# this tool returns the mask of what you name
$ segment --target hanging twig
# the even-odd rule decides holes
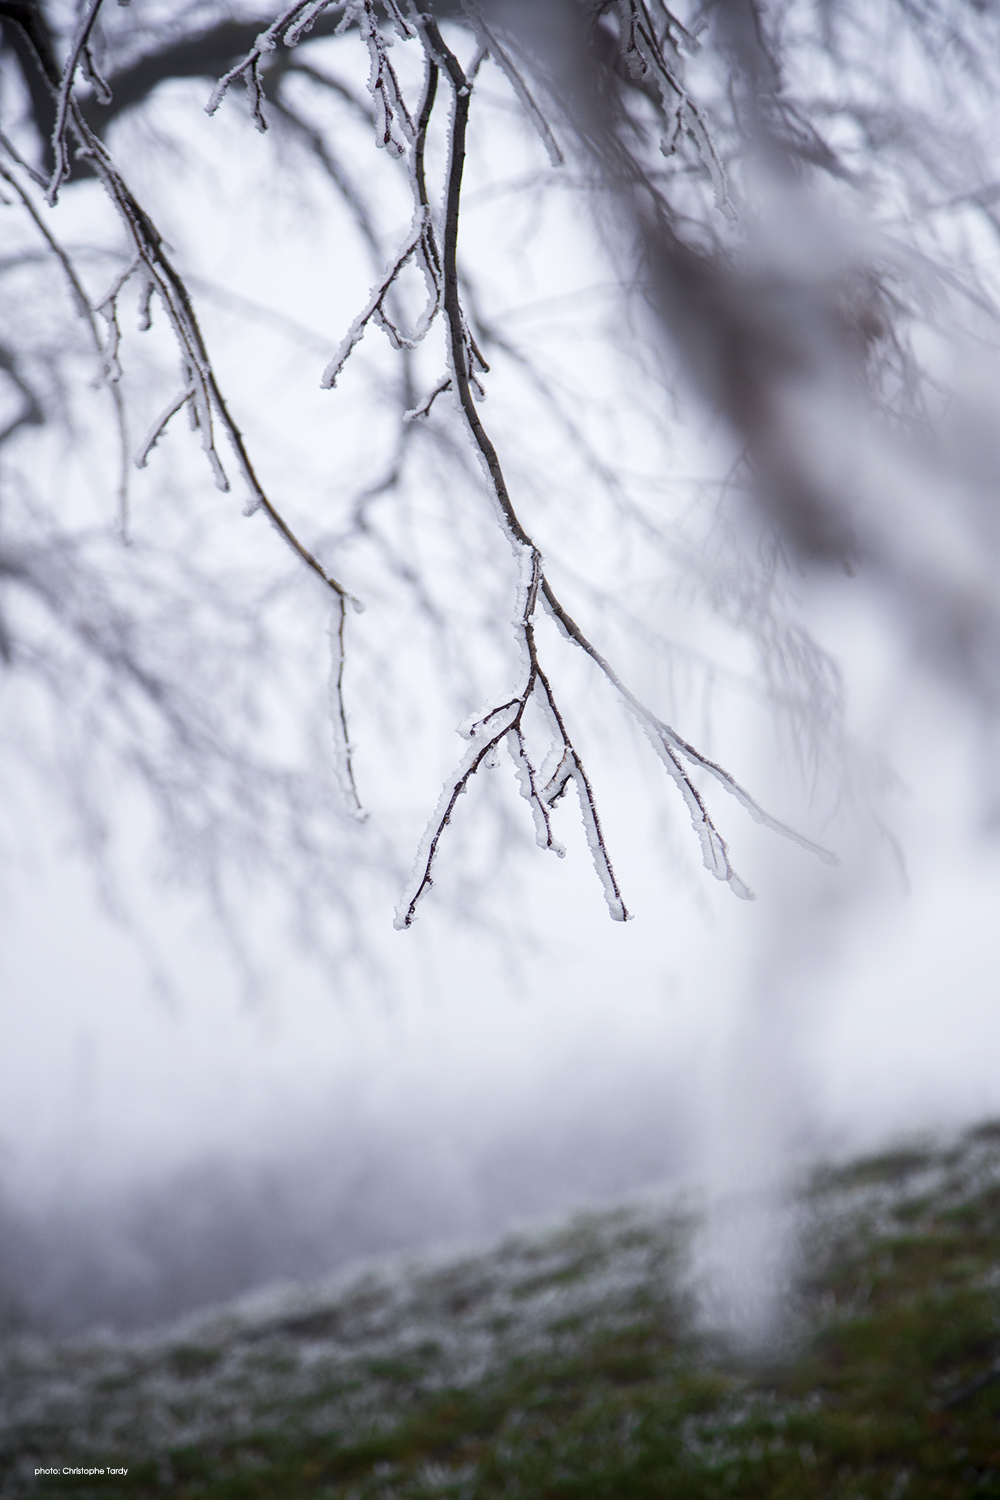
[[[380,25],[373,0],[342,0],[338,32],[353,24],[367,51],[377,145],[395,157],[408,156],[414,210],[410,230],[323,373],[322,386],[331,389],[369,324],[376,321],[403,355],[416,348],[441,314],[445,325],[447,371],[426,396],[404,412],[404,423],[427,415],[438,396],[450,391],[484,471],[499,523],[523,572],[513,629],[524,667],[518,689],[465,728],[471,744],[445,790],[421,843],[414,875],[397,913],[397,926],[411,926],[419,902],[433,884],[435,861],[460,795],[505,744],[542,848],[563,853],[553,829],[553,811],[572,783],[577,790],[584,829],[612,918],[629,918],[611,862],[590,779],[569,733],[552,680],[540,662],[534,624],[540,600],[566,639],[588,655],[644,730],[689,810],[707,868],[742,898],[753,895],[736,872],[689,768],[700,768],[722,785],[754,818],[828,860],[834,857],[766,814],[723,768],[705,758],[633,695],[558,599],[544,571],[542,553],[517,512],[498,453],[478,411],[488,370],[463,310],[458,264],[462,186],[471,103],[477,71],[488,54],[504,74],[556,164],[563,160],[553,133],[510,55],[483,16],[477,0],[462,0],[479,33],[479,49],[464,69],[430,14],[386,0],[385,8],[401,39],[421,44],[426,68],[419,108],[411,115],[389,56],[391,37]],[[73,92],[76,72],[82,66],[100,96],[107,92],[88,49],[101,0],[91,0],[59,83],[53,139],[55,165],[47,190],[52,203],[68,171],[67,140],[71,135],[123,219],[133,256],[97,310],[108,323],[107,339],[100,339],[89,303],[82,299],[104,359],[106,381],[114,391],[120,373],[118,300],[133,276],[142,280],[140,321],[148,326],[149,300],[155,291],[171,324],[181,356],[181,388],[152,426],[135,460],[142,467],[175,414],[187,406],[219,488],[230,488],[217,447],[217,429],[225,433],[249,493],[246,514],[262,509],[283,540],[335,596],[331,627],[330,695],[338,773],[349,808],[361,815],[343,699],[347,592],[294,533],[263,489],[217,381],[185,283],[166,254],[160,236],[85,119]],[[732,213],[724,171],[697,105],[686,89],[677,37],[692,51],[694,43],[668,10],[655,22],[646,0],[617,0],[622,55],[636,78],[646,80],[674,134],[685,130],[695,141],[723,212]],[[263,130],[263,68],[280,42],[294,48],[333,0],[300,0],[259,33],[251,50],[219,80],[206,108],[213,114],[236,78],[245,78],[254,123]],[[432,207],[426,179],[426,143],[442,71],[449,85],[448,155],[441,220]],[[427,282],[427,303],[409,331],[391,300],[406,266],[416,263]],[[530,704],[539,711],[551,737],[547,752],[537,766],[524,721]]]
[[[529,578],[521,590],[522,610],[515,624],[525,668],[523,684],[512,697],[474,717],[461,731],[472,743],[445,789],[418,849],[413,875],[396,912],[395,925],[400,930],[412,925],[419,901],[432,888],[434,866],[442,838],[460,797],[481,767],[495,765],[499,746],[506,744],[514,764],[521,793],[532,810],[538,845],[562,857],[565,851],[552,830],[551,810],[572,779],[577,787],[586,836],[613,920],[625,921],[629,919],[609,856],[589,779],[569,736],[551,686],[539,663],[532,624],[542,575],[540,554],[534,548],[528,556]],[[556,766],[548,776],[536,771],[527,747],[524,726],[525,711],[534,698],[553,731],[554,741],[544,764]]]
[[[47,200],[51,207],[56,201],[60,187],[68,172],[67,127],[71,111],[76,71],[87,49],[90,36],[103,0],[91,0],[89,8],[77,30],[61,79],[56,102],[56,117],[51,140],[54,161],[54,165],[47,189]],[[105,95],[110,93],[104,84]]]
[[[474,741],[444,793],[420,848],[413,879],[396,916],[397,927],[410,926],[419,900],[431,886],[433,862],[459,796],[504,739],[510,744],[523,794],[531,805],[539,843],[554,848],[549,812],[572,778],[578,787],[585,831],[613,918],[628,919],[602,832],[591,784],[570,741],[549,682],[538,663],[532,620],[539,593],[566,638],[585,651],[619,692],[626,705],[641,724],[685,802],[699,838],[705,867],[743,899],[753,899],[753,892],[733,869],[726,846],[680,758],[685,757],[714,776],[757,820],[832,863],[836,857],[769,816],[721,767],[706,759],[637,699],[560,603],[542,569],[541,554],[518,517],[506,485],[499,457],[479,415],[473,392],[478,383],[473,366],[475,358],[486,368],[470,334],[461,305],[457,260],[462,182],[472,85],[432,18],[414,14],[431,65],[439,65],[449,77],[453,96],[446,195],[442,269],[444,313],[448,326],[450,376],[437,387],[431,398],[447,387],[452,388],[489,480],[498,515],[515,553],[529,559],[531,582],[517,627],[528,664],[526,682],[516,696],[477,720],[469,732]],[[520,729],[526,705],[541,684],[549,717],[556,730],[556,770],[540,790]],[[426,201],[421,158],[418,180],[421,201]],[[635,13],[634,32],[649,45]]]
[[[214,115],[232,84],[242,76],[246,85],[251,112],[256,128],[262,132],[267,130],[267,122],[263,112],[263,81],[260,69],[262,60],[275,50],[282,35],[286,47],[294,47],[322,14],[335,0],[298,0],[257,36],[254,47],[218,81],[205,107],[207,115]]]

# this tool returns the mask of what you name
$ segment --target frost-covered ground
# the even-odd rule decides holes
[[[174,1448],[230,1441],[285,1424],[292,1409],[305,1432],[319,1435],[335,1429],[348,1439],[397,1416],[411,1404],[414,1384],[424,1396],[450,1389],[472,1387],[499,1363],[545,1350],[559,1324],[573,1330],[596,1322],[609,1331],[628,1322],[638,1301],[652,1293],[658,1300],[675,1298],[686,1219],[660,1205],[580,1218],[564,1229],[531,1238],[509,1239],[490,1254],[434,1263],[391,1259],[307,1289],[280,1286],[139,1338],[93,1337],[60,1344],[31,1339],[9,1341],[2,1358],[2,1451],[20,1479],[7,1482],[12,1494],[38,1464],[73,1464],[82,1455],[167,1454]]]
[[[0,1358],[2,1495],[35,1492],[104,1495],[423,1497],[525,1495],[886,1497],[1000,1494],[1000,1126],[985,1126],[946,1146],[904,1151],[818,1171],[794,1193],[773,1222],[796,1230],[771,1266],[776,1317],[757,1346],[712,1323],[712,1239],[728,1221],[730,1243],[754,1205],[733,1200],[705,1216],[689,1204],[648,1201],[502,1242],[495,1250],[457,1259],[382,1261],[307,1288],[276,1287],[141,1336],[9,1341]],[[129,1474],[35,1480],[35,1468],[128,1468]]]

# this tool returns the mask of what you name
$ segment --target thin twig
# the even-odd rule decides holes
[[[47,200],[51,207],[56,201],[59,189],[68,171],[66,138],[67,124],[71,109],[76,70],[86,49],[103,0],[92,0],[89,9],[79,27],[63,72],[58,92],[55,123],[52,135],[52,147],[54,158],[54,165],[47,189]]]
[[[245,77],[252,117],[258,130],[266,131],[267,123],[262,110],[263,84],[260,73],[260,64],[264,57],[275,50],[282,33],[286,47],[294,47],[324,11],[332,4],[334,0],[297,0],[256,38],[253,48],[217,82],[205,107],[206,113],[210,116],[215,114],[230,87],[240,76]]]
[[[702,797],[682,764],[681,756],[711,774],[758,821],[833,864],[837,857],[764,812],[757,803],[723,768],[710,761],[649,710],[624,683],[562,605],[542,571],[540,551],[520,521],[508,491],[498,455],[479,415],[473,392],[472,355],[478,355],[461,306],[457,256],[466,135],[472,92],[470,81],[431,17],[422,15],[416,20],[430,58],[447,73],[453,93],[443,250],[444,313],[448,324],[451,380],[471,436],[482,457],[502,524],[516,553],[523,551],[530,557],[533,577],[531,610],[523,616],[520,626],[532,665],[520,712],[540,679],[531,621],[535,594],[540,594],[563,634],[590,657],[616,689],[645,732],[685,801],[699,839],[706,868],[743,899],[752,899],[752,892],[732,867],[726,845],[709,814]],[[556,795],[560,795],[570,775],[577,780],[588,837],[613,915],[627,916],[610,862],[590,783],[568,738],[549,683],[545,678],[546,696],[565,749],[565,773]],[[429,887],[432,862],[454,804],[453,796],[439,812],[416,893],[403,914],[402,926],[409,925],[418,896]],[[517,759],[525,778],[526,794],[550,839],[548,820],[519,740],[520,715],[502,732],[517,737]],[[482,757],[467,758],[460,771],[461,790],[482,763]],[[649,44],[636,15],[635,30]]]

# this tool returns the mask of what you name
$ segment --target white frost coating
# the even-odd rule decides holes
[[[553,837],[546,806],[537,788],[535,774],[525,751],[522,739],[516,729],[511,729],[506,736],[506,744],[514,765],[516,778],[522,795],[530,805],[535,828],[536,845],[543,849],[549,849],[562,859],[565,855],[565,847]]]
[[[485,763],[491,752],[511,727],[521,705],[516,700],[508,706],[506,717],[499,713],[485,745],[479,740],[473,739],[451,780],[445,784],[432,817],[419,844],[411,877],[396,909],[393,926],[397,930],[404,930],[413,922],[415,905],[432,886],[430,871],[438,841],[450,818],[455,802],[480,764]]]
[[[80,60],[82,70],[87,80],[91,83],[98,101],[103,105],[110,105],[113,101],[113,94],[108,83],[98,70],[92,49],[89,43],[85,43]]]
[[[478,737],[482,744],[481,730],[488,730],[488,737],[492,737],[495,727],[491,721],[510,708],[519,706],[521,695],[508,694],[505,698],[499,698],[495,704],[487,706],[477,711],[458,726],[457,732],[462,738],[470,741]]]
[[[640,725],[673,778],[682,777],[681,785],[688,785],[682,768],[674,755],[674,751],[707,771],[733,796],[756,821],[814,854],[826,864],[836,865],[840,862],[835,854],[801,835],[787,825],[767,814],[759,805],[722,767],[704,757],[667,725],[658,719],[628,690],[606,660],[588,643],[584,648],[619,693],[622,703]],[[564,638],[580,646],[581,642],[543,595],[547,611]],[[736,876],[733,890],[740,895],[748,889]],[[708,869],[714,869],[715,855],[714,849],[707,864]],[[691,794],[695,796],[701,814],[703,810],[692,787]]]
[[[457,731],[462,737],[471,740],[486,729],[492,737],[497,727],[491,722],[497,715],[511,706],[519,707],[525,700],[532,671],[532,667],[525,630],[525,621],[528,615],[529,592],[534,584],[537,554],[518,544],[519,578],[516,593],[515,617],[512,622],[518,643],[519,663],[516,687],[502,696],[498,696],[463,722]]]
[[[565,745],[555,745],[540,770],[538,779],[541,784],[539,792],[540,799],[550,809],[564,793],[574,770],[575,759]]]
[[[737,215],[730,196],[727,174],[697,105],[688,92],[684,82],[684,63],[669,33],[654,43],[643,37],[637,25],[633,7],[619,0],[619,23],[627,39],[623,51],[631,76],[639,81],[650,75],[655,82],[665,115],[675,115],[676,127],[672,139],[665,138],[660,147],[664,155],[671,156],[680,132],[686,131],[694,141],[712,182],[716,206],[727,219],[735,222]],[[685,31],[684,36],[692,45],[691,50],[699,50],[695,38]],[[667,89],[680,101],[675,110],[673,99],[667,96]]]
[[[102,352],[103,378],[107,384],[115,384],[121,379],[122,371],[118,355],[121,334],[117,318],[117,312],[115,302],[109,299],[97,309],[108,325],[108,335]]]
[[[407,423],[412,422],[428,415],[432,406],[438,395],[451,388],[452,382],[451,377],[446,377],[438,383],[424,400],[415,407],[404,412],[402,420]]]
[[[204,447],[212,469],[216,488],[222,492],[226,493],[230,492],[230,483],[213,444],[209,442]]]
[[[732,795],[757,823],[782,836],[817,856],[824,863],[835,866],[840,862],[836,854],[810,840],[779,820],[770,815],[719,765],[703,756],[665,724],[655,721],[655,731],[667,739],[675,750],[689,760],[707,771]],[[647,727],[647,732],[652,739],[652,732]]]
[[[300,4],[295,4],[268,28],[257,36],[254,47],[240,62],[218,80],[205,107],[205,111],[210,117],[216,113],[230,87],[241,75],[245,75],[245,80],[251,99],[251,108],[256,127],[261,130],[266,127],[260,112],[260,98],[261,88],[257,65],[264,54],[274,50],[278,33],[292,21],[301,8]]]
[[[531,555],[531,549],[516,537],[511,528],[496,490],[496,485],[486,457],[466,422],[464,429],[468,436],[469,445],[483,473],[488,493],[499,527],[508,541],[515,559],[519,560],[526,554]],[[452,387],[457,390],[457,383],[454,378],[454,368],[449,339],[448,364],[452,374]],[[460,405],[456,394],[456,403]]]
[[[346,810],[358,822],[366,821],[368,815],[361,805],[355,785],[343,690],[343,678],[345,662],[344,641],[344,624],[345,616],[344,601],[341,597],[333,607],[328,628],[330,647],[330,666],[328,690],[329,715],[333,732],[334,772]]]
[[[670,746],[662,735],[657,733],[650,725],[644,724],[643,728],[662,762],[681,793],[689,812],[693,826],[699,838],[705,868],[718,879],[728,884],[738,899],[753,900],[755,895],[732,867],[725,842],[714,826],[696,790]]]
[[[383,36],[377,22],[373,0],[347,0],[343,18],[337,29],[339,34],[353,21],[357,24],[360,36],[369,53],[370,68],[367,86],[375,107],[376,121],[376,144],[394,157],[405,156],[408,142],[413,140],[415,131],[387,53],[392,38]]]
[[[193,388],[188,407],[192,417],[192,426],[200,432],[201,446],[209,461],[217,489],[229,493],[230,485],[215,447],[208,382],[208,372],[197,369],[191,361],[187,361],[187,371]]]
[[[141,278],[141,285],[138,312],[138,328],[140,332],[149,331],[152,325],[152,310],[151,306],[153,293],[156,289],[156,284],[147,269],[143,266],[144,274]]]
[[[359,343],[369,322],[378,314],[378,321],[389,335],[394,347],[412,347],[426,334],[437,308],[437,291],[436,287],[433,307],[426,308],[418,324],[419,336],[410,341],[402,337],[381,309],[381,304],[399,273],[417,251],[426,229],[428,212],[418,204],[415,208],[410,231],[397,257],[388,265],[382,277],[372,288],[366,305],[354,320],[336,353],[323,372],[320,384],[322,389],[332,389],[354,347]]]
[[[622,43],[623,54],[631,77],[639,82],[648,70],[648,63],[639,46],[635,10],[626,0],[618,0],[617,8],[619,18],[620,34],[624,34],[628,39]]]
[[[556,610],[552,608],[543,593],[543,604],[550,619],[561,637],[565,640],[575,645],[579,644]],[[623,694],[623,699],[630,710],[634,712],[633,705],[629,703],[627,697]]]
[[[296,46],[305,34],[309,32],[317,19],[331,4],[333,0],[313,0],[313,3],[308,5],[299,17],[286,31],[283,38],[285,45],[290,48]]]
[[[566,743],[563,730],[549,701],[548,694],[543,691],[536,693],[536,701],[553,737],[552,747],[544,759],[538,773],[539,794],[544,804],[550,809],[564,793],[575,764],[573,753]]]
[[[471,451],[484,475],[488,492],[499,527],[508,540],[514,557],[519,560],[524,554],[535,555],[513,533],[497,492],[496,483],[486,456],[467,421],[463,423]],[[464,416],[461,405],[459,372],[455,369],[453,339],[449,337],[445,340],[447,366],[455,403],[460,415]],[[454,139],[455,99],[453,93],[450,98],[447,135],[449,153],[445,181],[451,180]],[[464,350],[472,348],[463,319],[461,343]],[[467,379],[469,372],[463,372]]]
[[[427,302],[411,336],[414,343],[418,343],[424,339],[440,308],[443,287],[427,252],[427,236],[426,231],[430,225],[430,207],[425,212],[424,226],[425,230],[418,242],[415,255],[425,282],[427,294]]]
[[[524,670],[523,681],[527,684],[531,669],[531,661],[526,627],[534,612],[542,569],[542,558],[536,548],[520,542],[516,555],[518,564],[518,579],[515,596],[515,613],[512,624],[518,638],[521,664]]]
[[[262,110],[263,91],[260,64],[262,58],[276,49],[278,38],[283,33],[285,46],[294,47],[311,28],[321,14],[334,0],[297,0],[268,27],[258,35],[253,48],[217,82],[205,107],[206,113],[211,116],[215,114],[232,84],[242,75],[246,84],[254,124],[259,131],[267,130]]]
[[[113,306],[125,284],[143,263],[141,255],[136,255],[125,268],[115,278],[105,296],[100,303],[96,305],[97,310],[106,316],[104,309],[109,306]]]
[[[394,23],[398,33],[403,39],[414,38],[417,34],[415,29],[403,14],[395,0],[383,0],[384,5]]]
[[[673,127],[669,134],[661,137],[660,148],[661,154],[668,158],[674,154],[683,131],[683,107],[679,105],[673,112]]]
[[[495,717],[511,707],[518,708],[525,700],[532,669],[524,627],[525,611],[527,600],[527,587],[523,583],[523,566],[517,592],[517,615],[513,622],[518,644],[518,665],[517,686],[512,690],[498,696],[468,718],[458,728],[458,733],[464,738],[471,740],[485,730],[492,736],[496,731]],[[520,556],[523,563],[525,548]]]
[[[66,133],[73,93],[73,86],[78,66],[87,53],[90,35],[103,0],[91,0],[90,6],[78,28],[61,79],[56,99],[56,115],[51,137],[54,165],[46,192],[46,200],[51,208],[55,205],[60,187],[68,171]],[[106,83],[103,88],[110,95]]]
[[[716,206],[724,216],[732,222],[736,221],[738,216],[730,198],[727,175],[708,131],[697,108],[690,99],[684,98],[684,125],[697,144],[703,163],[708,170],[712,181]]]
[[[193,386],[189,386],[186,390],[182,391],[164,410],[151,427],[142,445],[136,454],[134,460],[135,466],[140,469],[146,466],[151,452],[162,435],[173,416],[180,410],[185,403],[192,400],[195,394]]]
[[[492,722],[496,717],[510,708],[519,706],[523,694],[509,694],[492,705],[489,705],[477,711],[458,726],[457,733],[463,738],[470,741],[478,737],[482,743],[481,730],[487,730],[490,738],[494,734],[495,726]]]
[[[572,778],[576,786],[585,834],[598,878],[601,884],[612,920],[626,922],[629,918],[617,886],[608,858],[588,787],[573,751],[566,751],[573,761]]]

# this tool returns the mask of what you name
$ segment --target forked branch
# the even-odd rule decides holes
[[[476,366],[486,368],[472,338],[461,302],[458,263],[462,182],[473,84],[432,18],[412,10],[412,20],[427,55],[427,78],[412,171],[416,200],[415,224],[432,226],[424,177],[423,140],[433,103],[436,70],[443,70],[451,84],[452,100],[444,213],[441,305],[447,325],[449,373],[408,417],[424,414],[439,393],[452,390],[486,473],[502,529],[529,576],[515,626],[524,666],[523,684],[511,697],[478,716],[464,731],[472,744],[447,785],[419,848],[414,874],[396,914],[396,927],[411,926],[419,902],[432,886],[435,861],[458,800],[481,767],[494,765],[500,745],[508,744],[521,791],[531,807],[539,846],[564,853],[552,833],[551,810],[573,780],[577,787],[586,835],[613,919],[628,918],[607,849],[590,781],[568,734],[550,682],[539,662],[533,621],[540,597],[563,635],[591,658],[640,724],[682,796],[699,839],[705,867],[744,900],[754,895],[732,866],[726,846],[684,761],[708,772],[759,822],[833,863],[836,857],[768,815],[724,769],[705,757],[654,714],[631,691],[564,608],[544,574],[541,552],[516,513],[498,454],[479,414],[475,395],[481,391]],[[634,47],[644,68],[655,66],[685,102],[683,91],[672,75],[645,6],[623,5],[627,50]],[[526,745],[523,720],[530,701],[538,702],[554,736],[543,771],[536,771]],[[349,335],[345,353],[336,360],[338,372],[365,323],[417,245],[413,231],[396,264]]]
[[[636,697],[562,604],[545,572],[541,550],[518,513],[495,445],[481,418],[482,376],[489,373],[463,308],[458,265],[464,163],[477,72],[485,56],[493,55],[556,163],[562,159],[555,137],[512,58],[481,14],[477,0],[462,0],[480,41],[472,62],[464,68],[433,18],[415,4],[383,0],[382,9],[401,40],[423,49],[424,81],[418,107],[411,112],[389,56],[391,38],[371,0],[300,0],[259,33],[251,50],[219,80],[207,107],[213,114],[234,81],[244,78],[255,123],[264,130],[264,69],[278,44],[293,48],[331,7],[341,16],[336,31],[355,26],[367,52],[377,147],[407,161],[414,204],[410,229],[323,374],[322,385],[331,389],[370,323],[380,325],[394,348],[408,356],[442,317],[447,367],[423,401],[409,395],[404,421],[426,416],[437,397],[450,392],[483,470],[499,524],[518,562],[521,582],[512,625],[522,664],[517,687],[464,728],[470,746],[447,784],[421,843],[413,877],[397,911],[396,926],[410,927],[420,901],[432,887],[439,849],[460,798],[477,774],[506,746],[521,794],[530,806],[537,844],[560,855],[564,852],[554,833],[552,813],[572,783],[577,790],[583,826],[612,918],[629,918],[610,859],[592,785],[539,652],[536,628],[539,603],[567,640],[590,658],[646,734],[688,809],[707,869],[745,900],[753,895],[737,873],[693,777],[700,770],[718,782],[757,821],[831,862],[835,857],[768,815],[722,767],[707,759]],[[145,323],[153,294],[166,310],[181,356],[181,388],[154,423],[135,460],[142,466],[174,415],[187,407],[220,489],[230,486],[217,450],[216,431],[224,431],[249,491],[247,514],[262,509],[283,539],[334,595],[330,689],[338,772],[349,808],[360,816],[343,696],[346,589],[299,540],[264,491],[218,384],[186,286],[166,254],[159,234],[88,124],[74,94],[74,80],[81,67],[101,91],[89,47],[101,0],[91,0],[54,93],[57,121],[53,141],[55,165],[47,190],[53,202],[68,171],[68,140],[89,163],[124,222],[130,245],[130,262],[98,309],[108,325],[102,350],[108,384],[118,377],[118,300],[126,284],[138,278]],[[703,118],[684,81],[682,52],[697,46],[667,9],[639,0],[614,0],[622,59],[673,133],[664,151],[681,132],[693,138],[723,214],[733,215],[722,164]],[[442,74],[448,83],[447,159],[441,212],[434,207],[427,185],[426,144]],[[417,265],[427,285],[427,304],[411,328],[400,313],[400,278],[408,266]],[[546,752],[536,756],[531,725],[538,715],[546,729]]]
[[[412,877],[396,912],[395,925],[399,930],[412,926],[418,903],[433,885],[433,870],[442,838],[460,798],[480,768],[496,766],[499,748],[505,744],[513,762],[520,791],[532,810],[537,845],[563,857],[566,851],[554,835],[551,813],[572,782],[576,785],[587,840],[612,918],[621,922],[629,919],[606,845],[592,789],[581,760],[571,740],[550,683],[539,662],[533,624],[542,576],[541,555],[533,549],[527,557],[529,575],[521,590],[521,613],[514,623],[523,662],[523,682],[513,696],[475,716],[461,731],[472,743],[451,780],[446,785],[419,848]],[[533,700],[552,734],[550,749],[537,769],[528,746],[524,718]]]

